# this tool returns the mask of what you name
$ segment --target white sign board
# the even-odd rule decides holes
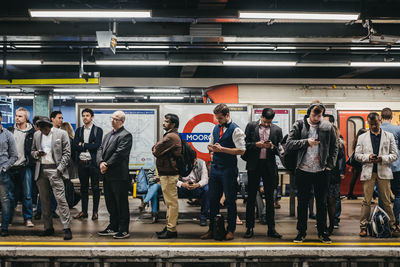
[[[213,110],[216,104],[204,105],[183,105],[185,104],[178,105],[168,104],[163,106],[161,117],[163,118],[165,114],[170,113],[177,114],[180,120],[179,131],[183,139],[187,141],[196,150],[198,158],[202,159],[206,161],[210,161],[210,158],[207,147],[210,135],[214,127],[217,123],[213,113]],[[228,105],[230,109],[230,115],[233,121],[244,131],[246,126],[249,121],[249,113],[247,105]],[[245,162],[238,157],[239,161],[238,166],[240,171],[245,171]]]
[[[124,125],[127,130],[132,134],[133,140],[129,163],[129,169],[139,169],[142,167],[146,169],[152,168],[155,163],[151,149],[157,140],[157,109],[123,109],[126,115],[126,119]],[[97,126],[101,127],[103,130],[103,136],[107,133],[111,131],[111,116],[115,110],[107,109],[93,109],[94,113],[95,113],[93,122]],[[80,125],[84,125],[82,121]]]

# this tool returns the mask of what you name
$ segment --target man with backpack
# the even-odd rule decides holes
[[[210,174],[209,185],[210,207],[210,220],[209,231],[202,235],[200,239],[209,239],[213,238],[213,233],[216,215],[219,213],[219,205],[222,194],[225,193],[226,200],[225,201],[228,211],[228,222],[227,233],[224,239],[229,240],[234,239],[234,234],[236,227],[236,222],[237,212],[236,203],[237,189],[236,189],[238,173],[237,162],[237,155],[243,155],[246,149],[245,136],[244,132],[240,129],[238,125],[234,123],[230,117],[230,110],[226,104],[219,104],[214,109],[214,114],[218,123],[214,128],[209,141],[208,150],[213,153],[213,157]]]
[[[164,115],[163,129],[166,131],[162,139],[153,146],[152,151],[153,154],[156,158],[156,165],[160,179],[163,196],[167,207],[167,225],[163,230],[157,233],[158,238],[161,239],[177,238],[177,232],[176,228],[178,217],[178,195],[177,184],[179,177],[179,171],[176,160],[182,156],[182,142],[178,132],[179,124],[179,117],[175,114],[169,114]]]
[[[368,115],[367,119],[371,130],[359,136],[355,152],[355,159],[363,164],[362,171],[360,179],[363,185],[363,189],[364,199],[362,203],[360,225],[360,237],[366,237],[367,235],[368,220],[370,216],[371,202],[375,185],[377,183],[384,210],[388,215],[390,220],[390,226],[393,234],[397,235],[399,231],[395,226],[395,218],[390,203],[390,195],[391,193],[390,182],[393,178],[391,163],[396,161],[398,158],[398,149],[393,134],[380,128],[379,113],[373,112]]]
[[[247,161],[246,166],[248,173],[248,196],[246,208],[246,224],[247,230],[244,236],[246,238],[251,238],[254,234],[253,230],[254,226],[254,219],[256,194],[260,187],[260,178],[262,178],[266,203],[266,213],[268,228],[267,236],[274,238],[281,238],[281,235],[275,230],[274,191],[276,184],[277,168],[275,155],[279,155],[278,147],[282,140],[282,129],[278,126],[272,123],[275,113],[271,108],[264,108],[261,117],[259,120],[248,123],[245,130],[246,138],[246,151],[243,159]]]
[[[297,189],[298,204],[297,208],[298,218],[297,226],[298,234],[292,242],[299,243],[303,242],[306,236],[308,212],[308,205],[311,194],[312,186],[314,188],[317,210],[317,224],[318,236],[321,242],[326,243],[332,243],[326,232],[327,201],[327,197],[329,185],[329,172],[334,168],[338,151],[338,147],[335,129],[330,123],[321,118],[325,112],[325,107],[318,101],[314,101],[309,107],[306,115],[303,120],[296,121],[287,139],[286,149],[290,151],[297,151],[297,158],[295,161],[295,182]]]
[[[99,178],[99,168],[96,162],[96,157],[97,151],[101,144],[102,143],[103,131],[100,127],[95,126],[92,121],[93,121],[94,113],[92,109],[87,108],[82,110],[82,118],[84,125],[80,127],[76,130],[73,145],[75,149],[77,158],[72,160],[77,161],[80,184],[82,211],[73,217],[75,219],[84,219],[88,217],[89,180],[90,177],[93,197],[93,207],[92,220],[98,220],[98,209],[100,197]]]

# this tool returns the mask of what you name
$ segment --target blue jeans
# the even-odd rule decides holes
[[[8,230],[8,226],[10,222],[10,218],[11,206],[10,198],[8,193],[10,188],[11,181],[10,176],[6,173],[1,172],[0,175],[0,198],[2,210],[2,222],[1,229],[4,230]]]
[[[10,218],[10,222],[12,221],[14,214],[15,209],[18,203],[18,200],[22,198],[22,202],[23,208],[22,210],[24,221],[32,219],[33,212],[32,199],[32,169],[24,167],[18,168],[12,168],[9,173],[12,178],[10,184],[10,189],[9,193],[11,205]]]
[[[205,187],[200,187],[193,190],[189,190],[185,188],[181,187],[179,188],[178,186],[178,198],[192,198],[201,199],[202,201],[201,208],[200,219],[207,219],[209,212],[209,208],[208,185],[203,186]]]
[[[151,208],[153,213],[157,213],[158,211],[158,195],[161,190],[161,185],[157,183],[156,183],[149,186],[148,191],[144,198],[144,202],[148,203],[151,202]]]
[[[391,181],[391,189],[393,193],[395,196],[393,208],[393,211],[395,219],[395,225],[399,225],[400,206],[400,172],[393,172],[393,178]]]

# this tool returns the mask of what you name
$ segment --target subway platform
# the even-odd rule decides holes
[[[31,228],[24,227],[21,215],[21,208],[19,204],[13,224],[9,228],[10,236],[0,239],[0,257],[5,266],[26,266],[33,263],[45,266],[69,266],[77,263],[90,266],[161,266],[278,266],[365,266],[400,266],[400,238],[377,239],[371,237],[363,238],[359,237],[359,220],[361,200],[342,200],[342,212],[339,230],[335,229],[331,244],[323,244],[318,239],[314,220],[309,219],[307,237],[304,243],[296,244],[292,242],[297,233],[296,228],[296,217],[289,217],[289,198],[285,197],[281,200],[281,208],[276,210],[276,230],[284,236],[279,240],[266,237],[267,227],[256,222],[254,238],[244,240],[245,226],[245,205],[241,199],[237,200],[239,216],[244,225],[238,225],[233,241],[200,240],[198,236],[207,231],[208,227],[201,227],[197,217],[201,208],[188,205],[186,199],[179,199],[180,210],[177,239],[158,240],[155,232],[162,230],[165,224],[165,206],[161,202],[160,207],[161,218],[157,224],[151,224],[151,211],[149,207],[145,213],[140,214],[138,208],[141,200],[130,198],[130,212],[131,216],[130,231],[131,236],[127,239],[117,240],[110,237],[101,237],[96,234],[108,225],[108,215],[102,196],[98,221],[92,221],[90,210],[88,219],[80,220],[72,219],[73,240],[64,242],[62,228],[59,219],[53,219],[56,232],[53,237],[40,237],[39,235],[43,228],[41,221],[34,220],[35,226]],[[80,212],[80,202],[71,211],[71,216]]]

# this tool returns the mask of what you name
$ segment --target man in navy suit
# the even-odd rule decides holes
[[[83,210],[73,217],[75,219],[83,219],[88,217],[89,178],[91,179],[91,183],[93,198],[93,207],[92,220],[98,220],[98,209],[100,197],[99,180],[99,168],[96,164],[96,158],[97,150],[100,146],[102,141],[103,131],[100,127],[95,126],[92,121],[93,121],[94,114],[93,110],[87,108],[82,111],[82,118],[84,125],[76,129],[73,145],[75,149],[77,159],[72,159],[78,162],[78,173],[80,181],[81,202]]]

